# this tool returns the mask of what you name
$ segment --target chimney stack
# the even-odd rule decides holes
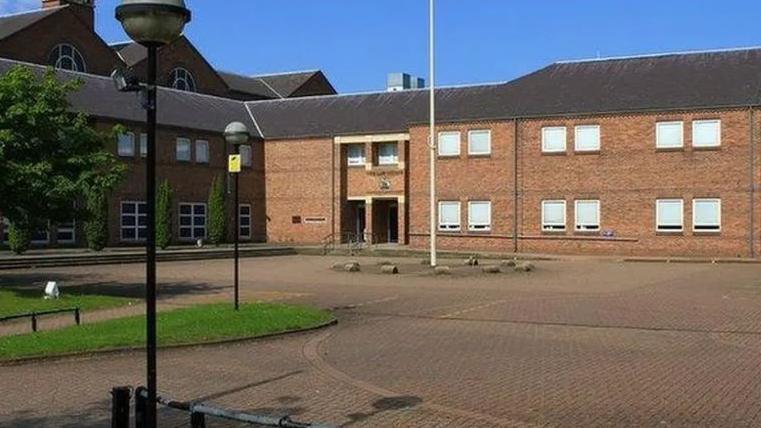
[[[73,13],[84,23],[91,29],[94,30],[95,18],[95,0],[42,0],[42,8],[45,9],[63,6],[68,6]]]

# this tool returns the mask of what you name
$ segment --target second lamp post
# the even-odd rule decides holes
[[[234,150],[234,156],[238,158],[234,162],[231,158],[229,172],[233,174],[235,178],[234,208],[235,212],[234,251],[234,306],[236,311],[239,310],[239,249],[240,227],[239,180],[241,167],[243,162],[240,158],[240,147],[249,141],[249,133],[248,129],[243,123],[237,122],[232,122],[226,128],[224,132],[225,139],[227,143],[233,146]]]

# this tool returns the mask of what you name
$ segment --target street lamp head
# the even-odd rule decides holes
[[[250,134],[248,128],[243,123],[239,122],[233,122],[228,124],[224,132],[224,134],[226,141],[234,146],[238,146],[246,143],[249,139]]]
[[[185,0],[123,0],[121,5],[116,8],[116,17],[121,23],[125,31],[131,39],[142,45],[158,47],[172,42],[181,36],[184,28],[191,18],[191,11],[185,7]]]

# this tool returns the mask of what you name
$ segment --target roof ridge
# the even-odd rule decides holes
[[[613,56],[594,58],[587,58],[555,61],[554,64],[567,64],[593,62],[599,62],[619,60],[629,60],[651,58],[670,56],[680,56],[706,54],[716,53],[737,52],[756,50],[761,49],[761,45],[754,45],[756,46],[751,46],[728,48],[722,48],[699,50],[694,50],[676,51],[656,53]]]
[[[321,69],[310,69],[308,70],[300,70],[283,72],[271,73],[260,74],[250,75],[242,75],[245,77],[255,78],[272,77],[288,75],[302,74],[313,73],[321,72]]]
[[[68,4],[61,5],[47,8],[42,8],[29,10],[2,15],[0,15],[0,19],[18,16],[35,13],[45,12],[46,11],[52,11],[58,9],[62,9],[68,7]]]
[[[413,88],[400,91],[374,90],[376,91],[362,91],[350,93],[341,93],[325,95],[312,95],[303,97],[260,100],[246,101],[246,103],[261,103],[283,101],[291,101],[313,99],[318,98],[323,99],[327,98],[350,97],[354,96],[377,95],[387,94],[391,95],[398,94],[405,94],[415,92],[430,91],[430,87],[424,88]],[[452,89],[473,88],[489,86],[500,86],[512,82],[510,81],[499,81],[495,82],[488,82],[472,84],[466,84],[439,86],[435,88],[436,90],[443,89]]]

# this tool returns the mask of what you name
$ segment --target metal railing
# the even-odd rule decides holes
[[[360,234],[355,232],[344,231],[340,233],[335,233],[328,235],[321,240],[321,242],[323,249],[323,255],[326,255],[335,250],[340,246],[344,246],[351,257],[365,249],[372,249],[375,243],[378,242],[379,235],[374,233],[369,232]]]
[[[292,420],[289,416],[275,417],[228,410],[202,403],[178,401],[159,394],[157,398],[157,403],[172,409],[188,412],[190,416],[190,428],[206,428],[206,416],[261,426],[288,428],[333,428],[328,425],[305,423]],[[129,416],[130,412],[131,387],[118,387],[112,389],[112,428],[130,428]],[[146,407],[148,402],[147,388],[139,387],[135,391],[135,428],[147,428],[145,422]]]
[[[0,317],[0,323],[25,318],[31,318],[31,325],[33,333],[38,331],[38,318],[42,316],[72,312],[74,315],[74,319],[77,325],[81,325],[81,312],[79,306],[74,308],[68,308],[45,311],[37,311],[2,317]]]

